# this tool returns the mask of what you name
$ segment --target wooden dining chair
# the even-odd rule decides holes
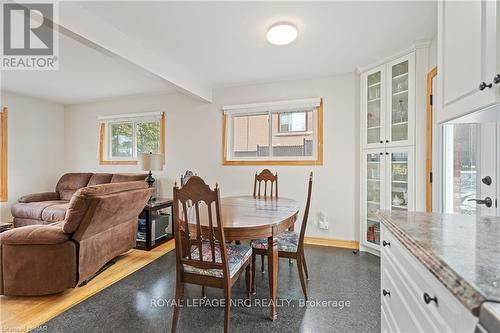
[[[272,198],[278,198],[278,177],[277,173],[273,174],[269,169],[265,169],[258,173],[256,172],[254,180],[253,197],[256,198],[265,198],[263,199]],[[261,272],[264,273],[264,260],[265,256],[263,254],[261,257]],[[267,191],[268,187],[268,181],[270,190],[269,192]],[[263,183],[263,186],[260,185]]]
[[[255,174],[254,182],[253,197],[258,198],[264,197],[265,198],[269,197],[274,198],[272,197],[278,198],[278,177],[277,173],[273,174],[269,169],[263,169],[259,174]],[[269,181],[270,192],[267,191],[268,187],[268,183]],[[264,183],[262,187],[261,183]],[[261,191],[262,188],[263,194]]]
[[[178,188],[176,183],[173,190],[174,230],[176,253],[176,285],[174,310],[171,330],[175,333],[181,304],[184,296],[184,287],[186,283],[223,289],[225,301],[224,333],[229,331],[231,312],[231,293],[232,287],[244,271],[246,271],[246,279],[247,297],[250,297],[251,281],[251,258],[252,250],[250,246],[226,244],[221,214],[219,190],[217,184],[213,191],[199,176],[192,176],[182,188]],[[191,204],[194,209],[194,216],[189,217],[187,205]],[[203,214],[202,209],[206,209],[208,214]]]
[[[307,299],[307,293],[304,276],[304,272],[308,281],[309,278],[304,252],[304,238],[307,224],[310,205],[312,189],[313,174],[311,171],[309,179],[306,203],[300,233],[289,230],[283,232],[278,235],[278,257],[282,257],[296,260],[301,285],[306,301]],[[257,240],[252,240],[250,244],[253,250],[252,257],[252,280],[253,278],[252,292],[255,292],[255,258],[258,253],[263,256],[267,255],[268,247],[268,239],[259,239]]]

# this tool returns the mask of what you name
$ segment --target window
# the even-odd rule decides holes
[[[7,160],[8,154],[7,155],[8,139],[8,110],[5,106],[0,112],[0,201],[5,203],[8,199],[8,182],[7,171],[8,164]]]
[[[147,113],[149,114],[116,116],[108,117],[101,117],[100,134],[100,145],[99,150],[100,164],[137,164],[138,156],[143,153],[147,153],[151,152],[164,154],[165,124],[165,118],[164,113]]]
[[[305,132],[307,129],[307,112],[287,112],[285,113],[280,113],[278,119],[279,123],[278,128],[280,133],[297,132]]]
[[[223,142],[223,165],[275,165],[284,164],[307,165],[322,165],[322,103],[320,99],[300,100],[229,106],[224,107]]]
[[[445,164],[444,168],[445,172],[445,186],[444,211],[447,213],[470,214],[476,214],[476,203],[468,200],[480,197],[478,190],[478,171],[480,162],[479,160],[480,124],[451,124],[444,126],[445,154]]]

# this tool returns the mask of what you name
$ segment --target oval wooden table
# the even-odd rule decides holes
[[[228,241],[241,240],[249,240],[263,238],[268,238],[268,266],[270,297],[270,314],[272,321],[277,318],[276,298],[277,294],[278,268],[278,250],[277,235],[283,231],[292,228],[297,218],[299,207],[298,203],[294,200],[282,197],[274,198],[255,198],[252,196],[235,196],[221,198],[221,218],[223,223],[225,239]],[[208,221],[205,215],[207,210],[203,209],[200,213],[200,221]]]

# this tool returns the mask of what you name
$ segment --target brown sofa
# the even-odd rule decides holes
[[[71,198],[65,220],[49,225],[33,225],[15,228],[0,234],[0,294],[13,296],[18,295],[43,295],[61,292],[75,286],[91,277],[110,260],[134,247],[136,237],[138,216],[152,194],[151,190],[144,181],[134,181],[85,187],[76,191]]]
[[[57,184],[54,192],[47,192],[31,194],[19,198],[17,203],[12,206],[11,213],[14,218],[14,227],[18,227],[31,225],[48,224],[64,220],[69,205],[69,201],[73,195],[78,189],[89,186],[111,183],[144,180],[148,174],[122,174],[100,173],[67,173],[61,177]]]

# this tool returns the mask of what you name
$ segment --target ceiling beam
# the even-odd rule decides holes
[[[167,58],[159,56],[149,49],[145,48],[142,44],[132,39],[104,20],[73,2],[59,2],[59,22],[55,22],[58,26],[60,32],[88,46],[99,50],[109,55],[117,57],[127,61],[166,81],[175,86],[182,92],[206,102],[212,102],[212,88],[190,69],[175,63]]]

